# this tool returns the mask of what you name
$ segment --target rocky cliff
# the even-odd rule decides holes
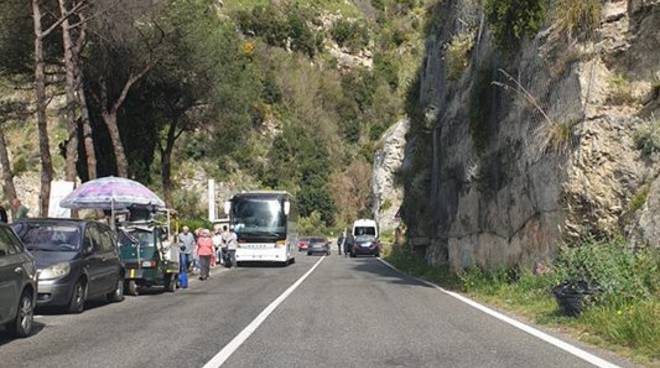
[[[403,215],[409,229],[409,240],[433,263],[449,263],[453,269],[461,269],[475,264],[490,268],[517,265],[529,265],[552,257],[561,241],[572,241],[584,236],[605,237],[636,232],[639,245],[659,246],[657,227],[657,181],[660,165],[657,149],[639,150],[638,132],[647,127],[657,127],[660,69],[660,0],[604,1],[592,34],[571,37],[554,14],[556,3],[552,2],[541,31],[524,38],[516,50],[505,50],[497,44],[481,7],[470,0],[441,1],[434,9],[434,22],[427,35],[425,60],[420,69],[419,83],[411,93],[415,96],[417,115],[412,117],[410,138],[420,142],[410,158],[414,163],[406,173],[405,195]],[[470,40],[464,48],[464,69],[456,72],[456,61],[448,54],[465,33]]]
[[[372,187],[372,208],[375,218],[379,224],[381,230],[390,230],[394,228],[398,225],[398,216],[403,198],[403,188],[397,181],[397,173],[401,170],[405,154],[406,144],[406,135],[408,132],[410,123],[408,119],[403,119],[388,129],[384,134],[381,140],[381,146],[376,152],[374,156],[373,170],[371,183]]]

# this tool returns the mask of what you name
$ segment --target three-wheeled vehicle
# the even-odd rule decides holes
[[[138,295],[138,287],[164,286],[168,292],[174,292],[178,285],[179,259],[178,248],[168,240],[168,232],[162,224],[152,220],[122,223],[118,229],[118,235],[120,251],[120,256],[125,268],[125,290],[132,295]]]

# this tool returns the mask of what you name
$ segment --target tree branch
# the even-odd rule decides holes
[[[67,19],[86,4],[86,2],[81,2],[77,4],[71,9],[64,14],[54,23],[46,30],[41,32],[41,34],[37,37],[45,38],[57,28]]]
[[[113,106],[111,112],[116,113],[123,103],[126,98],[129,91],[133,84],[139,80],[153,67],[154,63],[149,63],[137,74],[131,74],[124,87],[120,95]]]

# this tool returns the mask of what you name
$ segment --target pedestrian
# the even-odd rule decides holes
[[[222,233],[220,225],[215,225],[214,228],[214,233],[212,239],[216,253],[215,253],[218,260],[221,265],[224,264],[223,254],[222,250],[223,246]]]
[[[338,251],[338,255],[341,256],[346,236],[346,231],[344,228],[344,230],[340,235],[337,241]]]
[[[211,238],[211,232],[207,229],[203,229],[200,233],[200,235],[197,241],[197,253],[199,258],[200,266],[200,275],[199,279],[204,280],[208,279],[209,275],[209,271],[211,259],[214,251],[213,248],[213,242]]]
[[[0,222],[5,224],[8,223],[8,215],[6,209],[5,210],[4,206],[0,205]]]
[[[351,251],[354,241],[354,237],[351,231],[346,231],[347,235],[345,240],[344,243],[344,255],[347,256],[348,256]]]
[[[195,247],[195,237],[190,231],[189,226],[184,226],[182,230],[178,237],[180,245],[180,262],[181,272],[189,272],[191,265],[192,257]]]
[[[237,235],[233,231],[229,229],[227,225],[224,225],[223,228],[222,238],[224,247],[223,252],[225,252],[225,266],[229,268],[236,264],[236,260],[235,256],[237,245]]]
[[[11,203],[12,207],[14,210],[14,215],[13,217],[14,221],[26,218],[28,217],[29,209],[25,206],[22,203],[18,198],[14,198]]]

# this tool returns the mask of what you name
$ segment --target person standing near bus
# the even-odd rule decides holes
[[[180,261],[181,269],[186,271],[185,272],[189,272],[192,259],[193,252],[195,247],[195,237],[190,231],[189,226],[184,226],[182,230],[184,231],[178,235],[181,250],[180,253]]]
[[[235,255],[237,247],[237,236],[233,231],[229,230],[228,226],[224,225],[223,228],[222,238],[223,244],[223,251],[225,254],[225,265],[229,268],[236,264],[236,260]]]
[[[209,229],[203,229],[200,233],[200,235],[197,241],[197,253],[199,258],[200,266],[200,275],[199,279],[204,280],[208,279],[211,260],[213,253],[213,243]]]
[[[212,239],[216,254],[216,258],[217,258],[220,265],[224,264],[223,251],[222,252],[223,247],[223,243],[221,227],[219,225],[215,225],[217,226],[214,226],[214,233],[212,237]]]

